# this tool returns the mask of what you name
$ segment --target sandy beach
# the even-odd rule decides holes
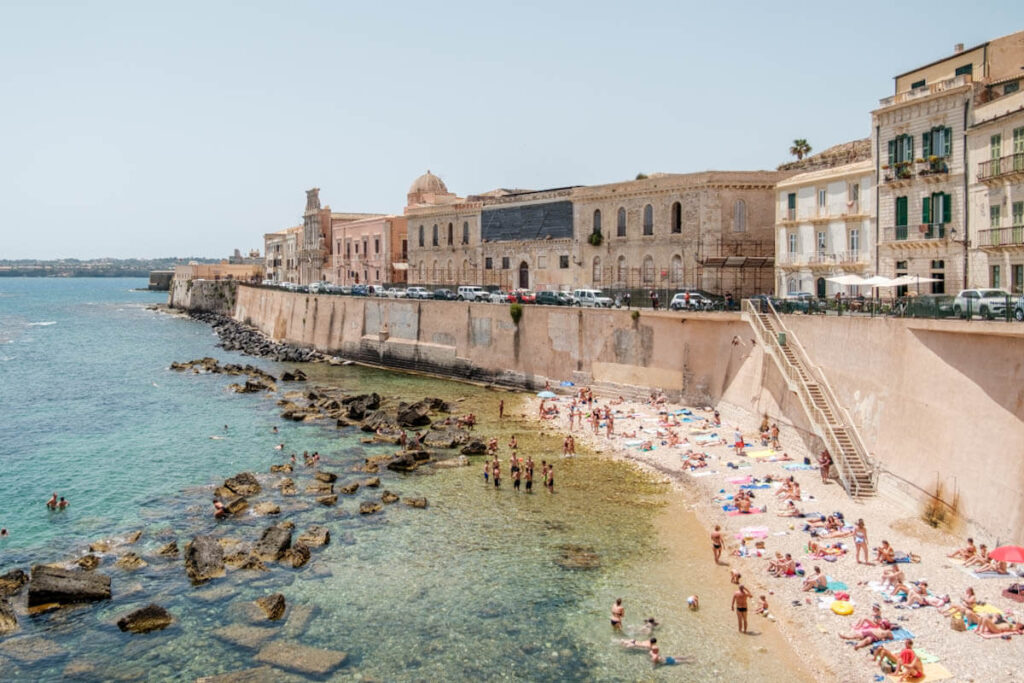
[[[924,680],[984,681],[1021,679],[1018,669],[1024,637],[982,639],[974,630],[954,631],[950,619],[934,607],[912,608],[898,598],[882,592],[878,584],[887,565],[876,563],[874,549],[886,539],[897,552],[911,553],[921,561],[902,564],[906,583],[927,580],[930,592],[958,604],[968,586],[974,588],[983,612],[1016,616],[1024,607],[1001,594],[1018,577],[978,578],[946,555],[965,545],[965,539],[928,525],[910,508],[878,496],[864,503],[851,500],[836,479],[824,484],[816,466],[818,453],[810,453],[794,430],[780,423],[779,452],[760,446],[760,416],[729,405],[717,406],[723,425],[704,434],[701,427],[714,413],[712,408],[627,401],[612,405],[610,396],[595,396],[595,406],[612,408],[615,434],[609,437],[604,425],[595,436],[584,405],[584,423],[569,430],[569,407],[572,397],[563,395],[545,404],[558,406],[559,415],[541,420],[538,397],[526,401],[526,409],[545,429],[574,435],[578,445],[599,454],[634,463],[638,467],[665,478],[702,522],[708,535],[719,524],[725,541],[720,567],[715,568],[709,536],[694,540],[693,547],[705,548],[708,571],[738,571],[754,597],[767,596],[771,618],[750,614],[751,629],[777,629],[819,679],[850,681],[882,680],[868,648],[855,651],[852,642],[841,638],[878,603],[900,639],[912,633],[915,649],[926,665]],[[800,485],[803,499],[795,504],[804,514],[842,512],[849,525],[862,517],[866,524],[871,565],[856,562],[852,537],[837,538],[849,551],[829,562],[807,554],[811,535],[803,530],[806,519],[777,516],[787,505],[775,495],[779,482],[792,475]],[[766,571],[775,552],[790,553],[809,575],[817,565],[836,589],[827,593],[804,592],[802,577],[775,578]],[[754,504],[767,512],[743,515],[723,510],[741,485],[762,486],[766,476],[777,482],[754,490]],[[668,427],[686,442],[670,447],[658,433],[666,416],[674,416],[680,425]],[[831,610],[834,592],[848,592],[853,614],[844,617]],[[707,454],[707,467],[691,470],[682,464],[689,449]],[[726,605],[708,604],[701,609],[734,624],[735,618]],[[737,457],[731,444],[736,426],[744,434],[748,455]],[[763,541],[764,557],[735,555],[743,538],[751,552]],[[995,540],[976,536],[975,543],[995,547]],[[902,639],[884,646],[897,653],[903,646]],[[778,460],[784,451],[792,460]],[[654,449],[642,449],[647,440]]]

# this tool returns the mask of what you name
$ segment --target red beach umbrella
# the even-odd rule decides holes
[[[1011,563],[1024,563],[1024,547],[1011,545],[1001,546],[990,551],[988,556],[993,560]]]

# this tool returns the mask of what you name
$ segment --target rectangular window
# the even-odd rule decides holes
[[[817,192],[818,202],[818,208],[825,208],[827,205],[827,190],[821,189]]]
[[[1001,287],[1000,274],[1000,265],[992,265],[990,268],[990,287],[997,288]]]
[[[359,253],[359,243],[356,243],[355,246],[355,254],[358,255]]]
[[[351,242],[347,240],[346,245],[346,258],[351,258]]]
[[[1014,81],[1005,84],[1003,94],[1006,95],[1019,91],[1019,81]]]
[[[374,240],[374,245],[375,249],[373,253],[378,254],[380,253],[380,247],[379,238],[375,237]]]
[[[505,270],[509,269],[509,263],[510,259],[506,256],[507,257],[502,257],[501,262],[501,268]]]
[[[906,229],[908,217],[908,197],[897,197],[895,203],[895,224],[897,228],[897,239],[906,239]],[[903,237],[899,237],[900,228],[903,228]]]
[[[932,199],[929,195],[922,198],[922,224],[931,224],[931,211]]]
[[[569,266],[569,255],[559,255],[559,268],[563,269],[567,269]]]
[[[493,261],[491,257],[486,257],[485,260],[485,266],[484,266],[486,270],[490,270],[493,269]]]
[[[1024,201],[1019,201],[1012,204],[1012,226],[1017,227],[1024,226]]]
[[[402,251],[401,256],[402,260],[407,260],[408,256],[408,240],[403,238],[402,243]]]
[[[969,63],[959,67],[955,71],[955,76],[966,75],[973,75],[973,63]]]
[[[538,269],[546,269],[547,265],[547,256],[543,254],[537,256],[537,265]]]
[[[1013,130],[1013,154],[1019,154],[1024,153],[1024,127],[1018,127]]]
[[[1021,293],[1024,289],[1024,264],[1015,264],[1011,266],[1011,285],[1013,293]]]
[[[823,231],[819,231],[817,234],[817,251],[818,255],[822,255],[825,253],[827,245],[827,233]]]
[[[926,79],[922,79],[911,84],[910,89],[914,90],[925,87],[926,83]]]
[[[788,236],[788,249],[789,253],[793,254],[797,253],[797,233],[790,233]]]
[[[789,193],[787,197],[787,220],[796,220],[796,193]]]
[[[854,228],[849,231],[849,251],[855,254],[859,252],[859,229]]]
[[[990,207],[990,228],[996,229],[1001,226],[1001,206],[995,205]]]
[[[855,183],[850,186],[849,197],[851,198],[848,200],[856,204],[859,200],[859,183]]]

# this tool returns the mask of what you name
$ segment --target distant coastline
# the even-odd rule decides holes
[[[46,277],[50,278],[95,277],[113,278],[122,277],[148,278],[151,272],[164,270],[173,271],[175,266],[193,263],[218,263],[219,259],[191,257],[163,257],[150,259],[137,258],[119,259],[106,258],[92,259],[0,259],[0,277]]]

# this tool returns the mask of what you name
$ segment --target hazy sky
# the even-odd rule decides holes
[[[305,189],[316,185],[335,211],[401,212],[410,182],[429,167],[460,195],[501,187],[534,188],[619,181],[641,172],[772,168],[787,160],[792,139],[804,136],[816,150],[870,134],[870,110],[893,89],[893,75],[948,55],[956,42],[974,44],[1024,28],[1023,2],[690,3],[686,2],[347,2],[10,2],[0,0],[0,258],[226,256],[233,248],[262,248],[262,234],[300,223]]]

